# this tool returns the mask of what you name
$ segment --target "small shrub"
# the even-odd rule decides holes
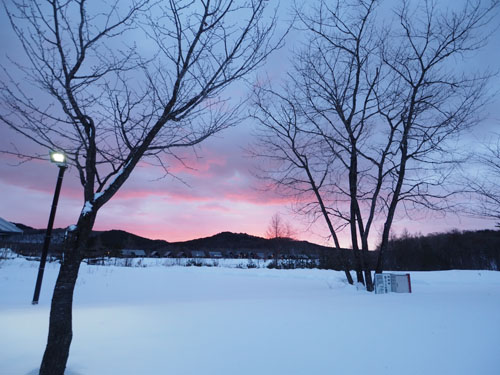
[[[249,259],[247,264],[247,268],[249,269],[258,268],[258,265],[251,259]]]
[[[131,258],[125,258],[124,261],[123,266],[126,267],[132,267],[133,263],[133,259]]]
[[[197,267],[201,267],[203,266],[203,262],[201,260],[193,259],[189,259],[185,264],[186,267],[189,267],[193,266]]]

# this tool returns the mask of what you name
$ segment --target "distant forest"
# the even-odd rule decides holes
[[[386,259],[385,268],[399,270],[432,270],[455,269],[475,269],[500,270],[500,230],[460,231],[454,230],[449,232],[424,235],[413,235],[405,234],[390,241],[390,245]]]
[[[357,264],[352,249],[335,249],[307,242],[288,239],[266,239],[242,233],[223,232],[210,237],[188,241],[171,243],[161,240],[152,240],[119,230],[101,232],[94,232],[91,239],[88,257],[108,255],[120,256],[120,249],[143,249],[149,257],[154,253],[167,257],[189,256],[190,252],[195,250],[210,251],[219,251],[225,256],[231,257],[240,252],[255,256],[259,252],[278,254],[283,259],[305,259],[303,255],[314,261],[307,263],[308,267],[315,264],[321,268],[342,270],[342,257],[346,258],[351,269],[355,269]],[[399,271],[466,269],[491,270],[500,270],[500,230],[460,231],[454,230],[449,232],[424,235],[412,235],[407,233],[391,239],[384,259],[384,269]],[[9,236],[0,241],[0,247],[5,246],[25,255],[39,254],[45,231],[18,224],[25,234]],[[54,229],[50,251],[55,255],[63,250],[64,229]],[[369,252],[368,261],[374,270],[379,249]],[[291,267],[301,265],[284,262]]]
[[[500,270],[500,230],[462,231],[454,230],[446,233],[437,233],[425,235],[411,235],[407,233],[399,237],[393,237],[390,241],[384,260],[384,269],[398,271],[415,271],[448,270],[455,269]],[[340,251],[322,251],[320,258],[320,268],[341,270]],[[356,260],[351,250],[344,250],[344,256],[348,259],[351,270],[356,268]],[[378,256],[378,249],[370,252],[367,260],[373,270],[376,264]]]

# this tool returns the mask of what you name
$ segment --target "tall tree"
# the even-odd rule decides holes
[[[403,201],[420,207],[441,209],[451,193],[441,190],[454,160],[455,145],[463,131],[479,122],[479,114],[486,101],[489,73],[470,73],[455,64],[485,46],[488,39],[487,28],[496,15],[500,3],[496,0],[491,1],[486,4],[480,1],[468,1],[458,9],[452,10],[439,8],[436,1],[427,0],[413,6],[406,0],[396,11],[399,32],[390,40],[385,40],[381,52],[383,62],[390,72],[391,84],[389,91],[392,99],[380,112],[390,126],[397,126],[397,154],[395,160],[396,168],[391,171],[391,186],[385,199],[386,211],[376,272],[383,272],[383,257],[388,245],[392,225],[398,205]]]
[[[328,195],[325,191],[327,187],[326,178],[329,174],[330,160],[327,160],[328,154],[323,153],[321,149],[321,142],[301,130],[300,111],[298,104],[274,91],[257,86],[255,94],[255,101],[256,111],[253,115],[260,125],[257,144],[253,151],[254,155],[269,161],[260,170],[261,177],[267,180],[281,193],[297,198],[299,212],[310,217],[314,221],[321,217],[325,220],[336,250],[341,248],[338,233],[341,227],[337,227],[331,218],[332,211],[329,206]],[[344,272],[349,283],[353,285],[353,280],[349,270],[347,259],[342,258]],[[344,258],[344,252],[340,253]]]
[[[274,240],[272,242],[274,249],[275,267],[279,268],[280,264],[279,260],[282,250],[283,242],[294,238],[295,232],[289,222],[284,221],[279,213],[275,213],[271,218],[265,234],[266,238]]]
[[[143,157],[153,159],[168,172],[165,156],[175,156],[176,150],[195,145],[235,123],[238,109],[223,92],[230,84],[247,76],[263,63],[266,57],[281,44],[281,39],[273,36],[276,24],[275,12],[266,10],[266,0],[235,1],[227,0],[173,1],[154,2],[146,0],[117,1],[92,5],[84,0],[58,1],[13,0],[4,2],[4,8],[25,53],[25,59],[3,66],[3,77],[1,85],[0,122],[45,149],[63,150],[78,173],[83,190],[84,205],[69,239],[52,298],[48,339],[40,370],[41,375],[63,375],[72,338],[72,299],[79,268],[98,212],[120,189]],[[13,151],[20,156],[35,156]]]
[[[267,104],[271,99],[257,101],[257,105],[266,118],[260,117],[261,122],[271,126],[267,128],[272,133],[278,132],[287,139],[287,145],[279,151],[288,162],[298,158],[289,165],[293,169],[301,169],[304,177],[285,182],[287,186],[300,187],[305,193],[311,188],[314,204],[305,204],[306,211],[318,211],[326,222],[336,247],[340,248],[337,231],[345,227],[349,228],[352,247],[356,261],[357,281],[362,283],[366,281],[368,290],[372,289],[371,273],[364,259],[368,248],[368,236],[375,211],[374,207],[366,224],[361,215],[361,200],[366,198],[364,181],[372,166],[362,165],[361,150],[367,141],[369,120],[377,113],[377,103],[374,88],[379,78],[378,70],[379,60],[372,56],[378,42],[374,22],[375,1],[360,1],[353,6],[336,3],[320,2],[310,11],[296,8],[296,13],[307,36],[306,46],[296,53],[295,61],[284,96],[272,90],[260,90],[259,95],[270,95],[282,103],[278,111],[282,111],[280,119],[270,113],[275,112]],[[277,129],[286,123],[290,130]],[[340,222],[335,229],[334,221]]]
[[[473,162],[471,167],[472,171],[466,176],[466,191],[468,191],[468,203],[466,207],[466,213],[496,221],[496,226],[500,229],[500,134],[495,134],[488,143],[487,143],[470,158]]]
[[[363,256],[368,250],[369,238],[375,223],[383,223],[382,243],[376,271],[382,272],[383,258],[397,209],[402,203],[408,211],[411,207],[442,208],[449,193],[441,188],[453,160],[450,156],[450,144],[475,120],[484,100],[488,74],[464,75],[453,62],[455,58],[476,50],[484,45],[486,37],[481,31],[490,23],[498,4],[497,0],[484,7],[480,2],[467,3],[457,11],[439,9],[435,3],[426,0],[412,5],[406,2],[394,10],[396,22],[391,24],[382,12],[377,12],[377,1],[363,0],[348,2],[320,2],[309,11],[303,8],[296,10],[307,38],[304,47],[296,53],[292,70],[283,89],[256,88],[256,117],[262,125],[260,154],[271,161],[267,174],[280,188],[302,196],[303,212],[319,212],[326,222],[334,239],[343,228],[349,230],[353,250],[358,257],[357,273],[358,281],[366,281],[367,290],[373,290],[370,268]]]

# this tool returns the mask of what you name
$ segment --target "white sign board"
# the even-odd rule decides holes
[[[392,274],[384,273],[382,274],[375,274],[375,290],[376,294],[383,294],[392,292],[401,293],[411,293],[411,282],[409,274],[399,275],[401,274]]]
[[[375,274],[375,290],[376,294],[383,294],[388,293],[392,291],[391,282],[391,275],[389,274]]]
[[[393,274],[392,276],[391,274],[392,280],[392,291],[398,293],[411,293],[411,283],[410,276],[409,274],[399,275]]]

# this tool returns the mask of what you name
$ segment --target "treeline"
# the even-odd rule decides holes
[[[425,270],[470,269],[500,270],[500,230],[464,231],[454,230],[449,232],[425,235],[413,235],[405,234],[391,240],[387,256],[386,269]]]
[[[242,233],[223,232],[210,237],[182,242],[169,243],[161,240],[151,240],[122,231],[115,230],[104,232],[94,232],[90,242],[88,257],[92,257],[105,255],[120,256],[120,249],[140,249],[150,252],[154,250],[160,252],[160,256],[167,251],[173,252],[198,250],[211,251],[232,251],[235,255],[238,251],[251,252],[274,252],[284,259],[301,259],[305,256],[309,259],[319,260],[319,268],[342,270],[345,263],[350,270],[358,269],[355,254],[351,249],[335,249],[306,242],[286,239],[266,239]],[[406,233],[398,237],[391,238],[384,261],[384,269],[400,271],[466,269],[500,270],[500,230],[462,231],[455,230],[450,232],[425,235],[413,235]],[[39,254],[45,231],[25,227],[25,233],[21,235],[13,235],[0,241],[0,246],[9,247],[20,254],[29,255]],[[61,252],[63,245],[64,229],[54,229],[50,251],[55,256]],[[365,259],[371,270],[375,269],[379,249],[375,251],[369,251]]]
[[[406,233],[399,237],[394,237],[390,240],[384,263],[384,270],[407,271],[423,271],[461,269],[494,270],[500,270],[500,230],[464,231],[454,230],[446,233],[438,233],[426,235],[411,235]],[[356,269],[356,260],[352,249],[342,251],[324,251],[320,257],[320,266],[324,268],[341,270],[341,256],[345,257],[351,269]],[[379,249],[375,251],[370,251],[366,260],[372,270],[374,271]]]

